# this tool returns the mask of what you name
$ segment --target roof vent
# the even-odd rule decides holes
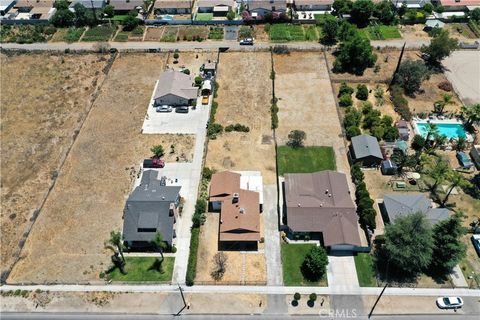
[[[220,220],[220,224],[223,224],[223,220]]]
[[[232,203],[238,203],[239,201],[239,193],[233,193]]]
[[[329,192],[329,190],[327,188],[325,191],[325,194],[328,194]]]
[[[302,204],[298,203],[298,207],[301,207],[301,205]]]
[[[246,210],[245,212],[245,208],[240,208],[239,213],[241,214],[245,214]]]
[[[332,197],[332,194],[330,193],[329,192],[328,197]]]

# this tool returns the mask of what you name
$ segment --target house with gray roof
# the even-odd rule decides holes
[[[307,237],[313,240],[319,240],[326,247],[333,251],[351,252],[361,245],[356,210],[349,191],[346,174],[327,170],[313,173],[298,173],[285,175],[284,190],[284,204],[288,236],[293,239],[299,239]]]
[[[198,88],[193,85],[193,81],[191,77],[183,72],[172,70],[166,70],[160,75],[155,93],[154,94],[154,105],[157,106],[161,105],[178,106],[184,106],[189,105],[197,98],[198,92]]]
[[[175,237],[175,224],[178,214],[178,208],[180,200],[180,186],[167,186],[164,178],[158,179],[158,171],[150,170],[144,171],[139,187],[137,186],[128,199],[124,211],[124,220],[123,233],[124,241],[134,247],[148,246],[155,236],[157,232],[161,233],[165,241],[171,246],[172,242]]]
[[[349,151],[349,157],[352,162],[361,162],[363,167],[371,167],[380,165],[383,159],[383,156],[378,142],[376,138],[369,135],[364,134],[358,136],[352,137],[350,146]]]
[[[449,210],[442,208],[433,208],[432,205],[431,200],[419,193],[403,193],[401,194],[388,194],[384,196],[383,203],[379,205],[381,210],[383,219],[387,222],[393,222],[396,218],[419,212],[425,213],[427,219],[431,225],[433,225],[442,220],[449,219]]]
[[[69,7],[73,9],[73,8],[77,3],[83,5],[85,8],[90,9],[100,9],[106,6],[106,1],[104,0],[73,0],[70,5]]]

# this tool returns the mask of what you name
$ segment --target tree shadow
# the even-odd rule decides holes
[[[310,308],[313,308],[315,305],[315,301],[309,300],[308,299],[307,304]]]
[[[295,300],[292,300],[291,304],[293,307],[297,307],[299,303],[298,301],[294,299]]]
[[[156,258],[152,264],[147,270],[149,271],[154,270],[158,272],[163,274],[165,272],[162,265],[163,263],[164,262],[157,258]]]

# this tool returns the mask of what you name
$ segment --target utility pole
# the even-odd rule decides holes
[[[187,307],[187,303],[186,303],[182,288],[181,287],[178,283],[177,283],[184,305],[176,314],[173,315],[176,316],[180,316],[181,312]]]

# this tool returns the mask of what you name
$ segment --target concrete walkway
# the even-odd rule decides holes
[[[458,264],[453,269],[451,275],[450,273],[452,281],[455,287],[466,288],[468,288],[469,287],[467,282]]]
[[[267,266],[267,285],[283,285],[283,276],[281,256],[280,239],[278,227],[277,196],[277,192],[276,185],[264,185],[264,198],[263,215],[265,239],[265,255]]]
[[[329,287],[352,288],[359,287],[359,285],[353,256],[328,256],[329,263],[327,269],[327,273],[328,283]]]

